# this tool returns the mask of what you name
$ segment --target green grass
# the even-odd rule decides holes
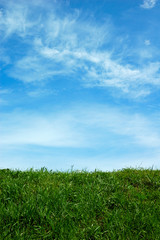
[[[38,171],[31,170],[27,171],[22,171],[0,170],[0,239],[15,239],[19,240],[42,239],[74,240],[79,239],[112,239],[122,239],[126,240],[135,239],[156,240],[160,239],[160,170],[126,169],[121,171],[105,172],[96,171],[91,173],[86,171],[78,172],[74,171],[64,172],[58,172],[48,171],[44,168]]]

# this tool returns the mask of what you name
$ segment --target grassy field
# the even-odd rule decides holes
[[[121,171],[105,172],[96,171],[91,173],[86,171],[79,172],[75,171],[63,172],[58,172],[48,171],[44,168],[38,171],[31,170],[27,171],[22,171],[0,170],[0,239],[15,239],[19,240],[42,239],[74,240],[79,239],[111,239],[138,240],[136,239],[155,240],[160,239],[160,170],[147,170],[125,169]]]

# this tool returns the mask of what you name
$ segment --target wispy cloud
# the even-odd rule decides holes
[[[154,7],[155,7],[157,0],[144,0],[142,5],[141,6],[141,7],[146,9],[150,9]]]
[[[20,1],[16,3],[10,2],[1,10],[0,19],[0,30],[6,38],[2,41],[9,41],[14,33],[18,37],[19,45],[22,44],[23,54],[20,48],[18,60],[8,51],[9,58],[12,58],[12,64],[7,71],[9,76],[21,81],[29,83],[50,80],[56,80],[57,75],[65,76],[68,75],[72,78],[77,79],[83,86],[88,87],[115,88],[125,95],[135,98],[148,95],[153,91],[155,87],[160,87],[159,74],[160,64],[158,61],[152,60],[143,63],[137,67],[137,62],[130,64],[127,63],[125,53],[118,56],[111,42],[115,43],[116,35],[113,30],[114,28],[109,19],[102,24],[87,20],[82,19],[80,12],[74,11],[70,14],[64,13],[64,16],[57,11],[55,3],[50,4],[42,11],[42,1],[39,1],[39,5],[31,4],[24,1],[24,4]],[[144,1],[143,6],[153,7],[157,1]]]
[[[123,148],[128,142],[128,145],[145,147],[150,148],[160,148],[160,133],[156,125],[156,117],[152,117],[151,119],[144,115],[135,113],[124,113],[123,111],[100,105],[98,106],[78,107],[78,106],[67,109],[64,111],[54,113],[42,114],[30,112],[14,112],[1,115],[1,124],[0,126],[1,138],[0,142],[1,146],[12,146],[33,145],[53,147],[70,147],[85,148],[104,147],[109,148],[113,147]]]
[[[31,27],[32,23],[28,21],[27,17],[27,13],[28,9],[22,4],[14,3],[10,1],[6,9],[6,6],[0,10],[0,30],[3,34],[4,38],[6,38],[15,33],[23,37],[25,36],[27,30]]]
[[[44,117],[38,114],[38,115],[31,113],[26,114],[25,112],[22,116],[13,113],[11,114],[13,118],[12,121],[7,120],[10,114],[4,116],[4,120],[1,127],[1,132],[3,136],[0,142],[1,145],[12,146],[31,145],[35,145],[53,147],[81,147],[84,143],[81,134],[77,132],[71,124],[71,120],[64,116],[65,117],[64,121],[60,116],[50,116]]]
[[[34,98],[43,97],[50,95],[56,95],[57,93],[57,91],[52,89],[42,88],[38,88],[30,90],[27,91],[27,95]]]

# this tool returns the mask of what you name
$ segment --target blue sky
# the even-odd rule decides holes
[[[159,98],[160,84],[160,33],[159,29],[160,15],[160,1],[152,0],[81,0],[37,0],[33,1],[21,0],[0,0],[0,160],[0,168],[24,169],[45,167],[55,170],[69,170],[73,165],[75,169],[86,169],[90,171],[97,169],[104,171],[129,167],[160,168],[160,102]]]

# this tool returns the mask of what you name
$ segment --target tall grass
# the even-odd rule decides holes
[[[48,171],[44,168],[38,171],[31,170],[27,171],[22,171],[0,170],[0,239],[15,239],[19,240],[40,239],[56,239],[61,240],[92,239],[111,239],[136,240],[141,239],[150,240],[156,240],[160,239],[160,171],[150,169],[146,170],[140,169],[125,169],[120,171],[106,172],[95,171],[91,173],[86,171],[78,172],[74,171],[66,172],[58,172]]]

